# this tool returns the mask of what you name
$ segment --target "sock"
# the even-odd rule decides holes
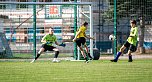
[[[88,61],[88,59],[89,58],[85,57],[85,60]]]
[[[35,58],[36,61],[40,55],[39,52]]]
[[[119,57],[121,54],[121,52],[118,52],[116,57],[117,58],[113,59],[117,61]]]
[[[54,59],[55,58],[57,58],[59,53],[59,51],[55,51]]]
[[[89,58],[93,59],[92,58],[92,55],[91,57],[90,53],[88,53]]]
[[[129,55],[129,60],[132,60],[132,55]]]

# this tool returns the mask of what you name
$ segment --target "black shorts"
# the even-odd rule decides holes
[[[137,47],[132,44],[130,44],[127,40],[124,45],[127,49],[128,47],[130,51],[135,52],[137,49]]]
[[[40,47],[44,48],[44,52],[48,50],[49,51],[53,51],[54,47],[55,48],[57,47],[47,45],[45,44],[44,44]]]
[[[80,48],[80,46],[85,44],[86,43],[86,39],[83,37],[78,38],[76,39],[76,43]]]

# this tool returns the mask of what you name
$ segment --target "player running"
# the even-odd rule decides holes
[[[135,20],[131,20],[130,23],[131,27],[130,34],[127,40],[124,45],[120,48],[120,50],[117,54],[116,58],[113,60],[110,61],[113,62],[117,62],[119,57],[123,52],[126,48],[129,48],[128,53],[127,53],[129,57],[129,58],[128,62],[132,62],[133,60],[132,61],[132,57],[131,53],[136,51],[137,47],[136,48],[137,43],[138,31],[138,29],[136,25],[136,21]]]
[[[81,53],[85,59],[87,64],[88,62],[88,58],[87,58],[82,46],[82,44],[85,48],[86,52],[92,61],[92,59],[93,59],[90,54],[88,48],[86,44],[86,39],[84,38],[93,39],[94,41],[94,38],[87,36],[85,32],[86,32],[88,25],[87,21],[86,23],[85,21],[81,27],[80,27],[76,33],[76,35],[74,39],[73,38],[73,42],[77,42],[76,43],[79,48],[81,52]]]
[[[49,33],[44,36],[41,41],[43,43],[38,53],[37,54],[37,55],[33,61],[30,62],[32,63],[36,60],[37,60],[40,55],[44,52],[48,50],[49,51],[54,51],[55,53],[54,58],[52,62],[59,62],[59,60],[57,60],[57,58],[59,54],[59,49],[51,45],[54,43],[59,46],[61,46],[65,47],[65,44],[61,43],[63,44],[59,44],[57,41],[57,39],[55,35],[53,34],[54,32],[53,28],[50,28],[49,31]]]

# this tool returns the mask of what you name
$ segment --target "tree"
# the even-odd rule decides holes
[[[144,36],[145,22],[150,21],[152,21],[152,0],[117,0],[117,19],[120,19],[124,17],[136,18],[136,20],[138,20],[140,24],[140,30],[141,28],[140,32],[141,34],[139,36],[139,47],[138,45],[140,52],[141,53],[145,53],[145,50],[143,46],[144,40]],[[114,8],[114,0],[109,0],[110,4],[110,8],[109,9],[106,13],[106,17],[105,15],[106,19],[107,17],[112,19]]]

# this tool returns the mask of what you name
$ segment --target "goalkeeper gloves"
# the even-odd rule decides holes
[[[64,47],[67,45],[65,43],[61,43],[61,44],[58,45]]]

